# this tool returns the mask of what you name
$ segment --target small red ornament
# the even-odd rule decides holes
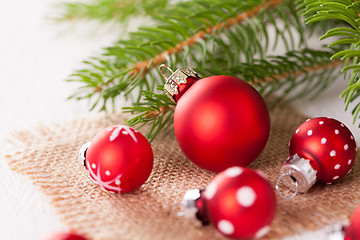
[[[290,141],[289,146],[290,156],[280,170],[282,174],[280,178],[286,175],[292,176],[290,178],[286,178],[284,182],[288,187],[293,189],[295,184],[298,191],[304,193],[317,181],[323,183],[331,184],[334,181],[343,177],[349,173],[356,159],[356,151],[357,153],[356,143],[352,134],[348,128],[340,122],[334,119],[323,117],[319,117],[308,120],[301,125],[296,130]]]
[[[174,128],[176,137],[179,145],[182,150],[191,161],[201,167],[211,171],[218,172],[233,166],[246,166],[256,159],[264,148],[268,139],[270,130],[270,121],[268,109],[262,97],[253,87],[243,80],[229,76],[212,76],[200,80],[196,73],[189,68],[181,68],[177,70],[168,78],[164,88],[166,93],[177,103],[174,114]]]
[[[245,239],[264,236],[269,230],[276,211],[276,196],[269,182],[260,171],[235,166],[227,169],[219,173],[209,184],[205,191],[191,190],[187,192],[182,203],[184,207],[184,215],[189,218],[195,216],[206,225],[211,222],[217,229],[220,232],[228,237]]]
[[[65,232],[58,232],[60,233],[55,233],[45,238],[44,240],[87,240],[87,239],[77,234]]]
[[[81,149],[80,158],[85,155],[85,165],[95,183],[105,190],[118,193],[123,193],[132,191],[138,188],[146,181],[150,174],[153,166],[153,153],[150,145],[146,138],[139,132],[127,126],[122,126],[118,125],[107,128],[99,132],[88,146],[88,148],[85,147]]]
[[[328,233],[327,236],[326,240],[360,240],[360,205],[354,212],[349,225],[346,226],[338,225],[333,226]]]

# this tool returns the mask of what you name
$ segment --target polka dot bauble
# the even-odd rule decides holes
[[[343,177],[349,173],[356,159],[357,148],[355,140],[349,129],[343,123],[331,118],[320,117],[309,119],[298,127],[290,140],[289,147],[290,156],[282,167],[281,172],[290,176],[283,182],[292,189],[296,188],[300,192],[305,192],[316,182],[330,184]]]
[[[184,198],[185,217],[190,215],[188,213],[196,213],[196,217],[204,223],[210,223],[222,234],[228,237],[244,239],[259,238],[267,234],[276,211],[276,197],[272,187],[263,173],[247,168],[235,166],[227,169],[219,173],[210,183],[204,191],[194,197],[195,201],[193,205],[189,199]],[[196,206],[196,209],[192,209],[191,206]],[[190,193],[195,190],[191,190],[187,192]]]
[[[266,145],[269,136],[270,128],[270,121],[268,109],[263,99],[256,89],[243,80],[229,76],[212,76],[194,81],[194,77],[190,75],[184,69],[177,69],[167,80],[165,87],[168,93],[174,93],[171,97],[177,103],[174,114],[174,129],[176,138],[180,147],[185,154],[192,162],[201,167],[210,171],[219,172],[233,166],[246,166],[256,159]]]
[[[97,134],[85,150],[83,148],[80,150],[86,154],[79,154],[85,157],[85,165],[91,177],[99,187],[108,191],[119,193],[123,193],[133,191],[142,185],[148,178],[152,170],[153,164],[153,153],[150,144],[144,136],[136,130],[127,126],[122,126],[118,125],[104,129]]]

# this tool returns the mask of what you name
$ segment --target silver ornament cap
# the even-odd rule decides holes
[[[196,205],[196,201],[200,198],[201,194],[201,191],[198,189],[190,189],[192,190],[188,190],[185,194],[182,201],[184,216],[185,218],[193,220],[197,219],[196,216],[197,211],[198,213],[198,208]]]
[[[344,240],[345,238],[345,229],[343,225],[341,224],[337,224],[335,225],[330,227],[327,231],[325,240]]]
[[[283,176],[288,176],[283,180],[286,187],[293,191],[297,192],[306,193],[315,183],[317,179],[316,175],[317,171],[313,169],[310,163],[309,159],[302,158],[297,154],[293,154],[295,155],[289,157],[283,165],[280,170],[281,177],[280,175],[278,182]]]

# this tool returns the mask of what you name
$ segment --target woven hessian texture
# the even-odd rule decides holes
[[[29,176],[47,197],[65,224],[75,231],[94,240],[152,240],[159,239],[163,240],[186,239],[227,239],[218,234],[213,227],[201,227],[180,217],[170,216],[168,212],[171,206],[181,200],[187,189],[205,188],[215,174],[200,169],[189,162],[179,148],[174,135],[160,136],[152,144],[155,158],[153,171],[147,182],[139,189],[132,193],[119,195],[105,192],[96,186],[89,178],[86,172],[77,159],[77,154],[83,143],[90,141],[97,132],[106,127],[124,122],[121,116],[109,118],[101,116],[97,118],[85,119],[79,119],[69,123],[56,125],[49,127],[42,126],[32,130],[14,133],[10,141],[19,148],[19,152],[6,157],[11,168],[19,173]],[[285,200],[278,197],[278,205],[277,214],[272,225],[272,229],[264,239],[277,239],[306,230],[314,230],[326,225],[340,221],[347,221],[356,207],[360,202],[360,164],[356,162],[352,172],[343,179],[330,186],[316,184],[310,191],[291,200]],[[288,156],[288,143],[295,130],[306,118],[290,107],[282,105],[271,111],[272,128],[269,141],[265,149],[258,159],[252,163],[249,167],[259,169],[268,175],[273,187],[278,177],[280,166]]]

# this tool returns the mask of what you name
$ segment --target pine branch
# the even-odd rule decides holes
[[[157,14],[168,5],[168,0],[93,0],[89,3],[75,2],[70,2],[62,3],[57,7],[64,10],[63,11],[60,16],[55,18],[60,21],[64,21],[85,20],[96,19],[103,22],[108,21],[115,20],[119,22],[123,22],[127,20],[132,16],[152,16]]]
[[[290,100],[300,98],[309,98],[317,96],[320,91],[324,90],[335,78],[332,76],[338,67],[344,63],[340,60],[334,61],[330,61],[330,56],[336,51],[324,51],[305,49],[301,51],[288,51],[285,56],[277,56],[269,57],[269,60],[259,59],[255,59],[251,64],[244,62],[230,68],[221,74],[235,76],[245,80],[258,89],[264,97],[271,96],[277,91],[281,91],[281,95],[274,104],[286,97]],[[174,104],[168,97],[163,94],[157,94],[148,91],[144,91],[144,100],[138,103],[134,103],[133,107],[124,108],[125,111],[138,115],[127,122],[131,126],[140,124],[141,127],[147,124],[152,124],[147,136],[151,142],[160,131],[171,129],[173,121]],[[220,69],[212,68],[210,69],[205,69],[205,73],[212,74]],[[163,90],[161,85],[158,89]]]
[[[147,72],[153,68],[167,61],[167,56],[174,54],[176,55],[195,44],[198,44],[199,41],[204,40],[209,37],[213,34],[217,34],[222,31],[239,24],[246,20],[259,14],[259,12],[266,9],[269,11],[283,2],[283,0],[269,0],[271,1],[266,1],[259,5],[251,9],[244,12],[238,14],[234,17],[229,18],[225,20],[214,25],[208,27],[204,30],[199,31],[185,40],[179,43],[175,47],[171,47],[165,51],[159,54],[153,58],[145,61],[134,64],[134,68],[133,72],[135,74],[143,70]]]
[[[204,68],[206,55],[212,54],[217,49],[221,49],[230,42],[235,47],[237,51],[229,53],[237,56],[235,63],[244,58],[249,62],[258,54],[263,57],[269,46],[267,27],[272,26],[276,29],[276,38],[274,46],[283,43],[287,49],[294,48],[292,28],[296,29],[300,34],[300,44],[304,43],[304,30],[297,16],[293,2],[288,0],[262,1],[248,0],[244,1],[230,0],[194,0],[190,2],[179,3],[172,8],[153,18],[159,26],[155,27],[143,27],[136,32],[130,33],[129,40],[121,40],[115,46],[107,48],[103,58],[94,58],[86,62],[91,68],[80,70],[74,74],[70,80],[79,82],[84,84],[78,93],[71,97],[76,99],[97,98],[93,107],[102,102],[101,110],[106,109],[106,101],[112,100],[121,95],[126,97],[135,89],[153,91],[156,86],[163,83],[158,71],[148,71],[165,60],[171,68],[178,65],[198,66],[196,68]],[[282,19],[286,24],[279,26],[277,19]],[[223,66],[219,60],[217,63],[211,62],[211,64],[218,64]],[[271,7],[271,11],[266,10]]]
[[[359,24],[360,4],[358,1],[346,0],[331,1],[317,0],[306,0],[298,6],[302,9],[302,14],[306,17],[305,21],[308,23],[318,22],[317,21],[339,20],[348,25],[346,26],[338,27],[334,27],[321,37],[321,39],[325,39],[333,37],[336,37],[334,41],[329,45],[329,47],[341,45],[346,47],[347,49],[336,52],[331,59],[340,59],[345,61],[345,66],[342,70],[345,74],[346,78],[346,72],[350,72],[350,79],[347,87],[340,96],[344,98],[347,110],[350,103],[355,102],[356,99],[358,102],[352,112],[354,119],[353,118],[354,124],[357,118],[360,118],[360,103],[359,99],[360,93],[360,83],[359,79],[360,65],[359,61],[360,53],[360,29]]]

